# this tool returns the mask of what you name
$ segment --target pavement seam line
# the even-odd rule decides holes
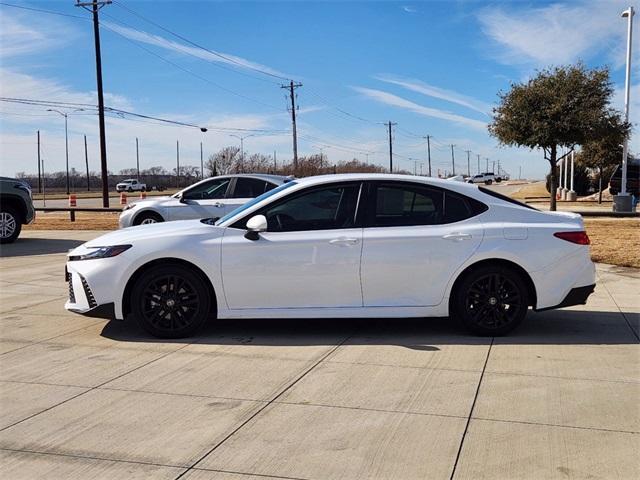
[[[110,462],[142,465],[164,467],[182,469],[188,468],[185,466],[157,463],[151,462],[147,462],[132,460],[124,460],[90,456],[57,452],[43,452],[25,449],[17,449],[5,447],[0,447],[0,451],[6,451],[20,453],[26,453],[36,455],[55,456],[79,459],[103,461],[106,462]]]
[[[602,284],[607,293],[613,302],[625,321],[628,327],[631,331],[633,336],[640,342],[640,336],[634,329],[631,325],[625,314],[615,299],[615,298],[608,288],[606,280],[605,281],[599,273],[597,274],[602,283]]]
[[[57,407],[88,393],[95,390],[108,383],[115,380],[146,366],[167,356],[175,352],[171,351],[164,354],[154,359],[106,381],[93,387],[83,387],[88,389],[87,390],[49,407],[41,411],[26,417],[7,426],[0,429],[0,432],[4,431],[14,426]],[[177,350],[184,348],[191,344],[187,344]]]
[[[499,419],[495,418],[477,417],[473,417],[474,420],[503,423],[511,423],[527,425],[534,425],[548,427],[563,428],[605,432],[627,434],[636,435],[640,434],[640,431],[633,431],[610,429],[594,427],[586,427],[571,425],[552,424],[528,421]]]
[[[44,339],[36,342],[32,342],[12,350],[6,352],[0,353],[0,356],[20,350],[28,347],[45,343],[51,340],[65,336],[74,333],[78,332],[85,329],[93,327],[93,325],[89,325],[76,329]],[[0,340],[10,342],[16,341],[14,340],[1,338]]]
[[[233,474],[237,475],[248,476],[253,476],[266,478],[286,480],[311,480],[301,477],[296,477],[282,476],[263,474],[244,472],[228,470],[217,469],[197,468],[193,468],[193,470],[198,471],[216,472]]]
[[[255,418],[272,404],[277,403],[276,400],[293,387],[320,364],[348,341],[355,334],[351,334],[318,359],[315,363],[308,368],[288,385],[286,386],[263,406],[258,409],[237,427],[217,443],[186,470],[176,477],[175,480],[179,480],[186,474],[192,470],[203,460],[212,453],[236,433]]]
[[[450,476],[450,480],[453,480],[462,451],[464,443],[469,427],[473,413],[479,394],[480,389],[484,375],[495,339],[495,337],[492,337],[487,353],[481,374],[478,383],[474,397],[465,426],[456,456],[452,471]]]

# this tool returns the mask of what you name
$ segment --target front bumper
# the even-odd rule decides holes
[[[72,312],[92,317],[110,319],[118,318],[119,307],[116,303],[119,297],[116,286],[119,278],[115,274],[114,267],[100,260],[90,260],[77,262],[69,262],[65,268],[65,277],[68,287],[68,299],[65,304],[65,309]]]

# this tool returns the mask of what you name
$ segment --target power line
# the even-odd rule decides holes
[[[114,0],[113,3],[148,23],[193,46],[207,52],[212,55],[216,56],[230,63],[235,64],[242,68],[249,69],[274,78],[287,81],[291,81],[291,79],[259,68],[254,66],[243,63],[233,58],[207,48],[161,25],[154,21],[149,19],[137,12],[124,5],[118,1]]]
[[[69,14],[48,10],[20,5],[12,4],[4,2],[0,2],[0,5],[20,9],[55,15],[72,18],[85,20],[89,20],[88,18],[76,15]]]

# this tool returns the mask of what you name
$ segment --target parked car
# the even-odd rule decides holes
[[[177,220],[208,218],[219,218],[250,200],[284,183],[288,177],[262,174],[238,174],[208,178],[196,183],[169,197],[155,197],[133,203],[126,206],[119,218],[119,224],[121,228],[137,225]]]
[[[632,195],[639,197],[640,175],[640,160],[635,160],[635,162],[629,161],[627,165],[627,192]],[[616,195],[621,191],[622,179],[622,170],[621,166],[618,166],[611,177],[609,184],[609,190],[612,195]]]
[[[483,173],[475,175],[468,180],[468,183],[482,183],[486,185],[490,185],[494,182],[498,183],[501,182],[502,178],[498,177],[493,173],[489,172],[485,172],[487,173]]]
[[[35,218],[35,212],[32,200],[32,194],[30,186],[26,183],[20,180],[6,177],[0,177],[0,244],[13,243],[18,237],[21,231],[22,225],[31,223]]]
[[[210,318],[438,317],[451,315],[476,334],[493,336],[508,333],[524,319],[529,306],[542,310],[584,303],[595,287],[595,269],[589,255],[589,240],[580,216],[569,212],[542,212],[483,187],[425,177],[383,174],[341,174],[294,179],[256,198],[214,222],[206,219],[151,225],[108,233],[69,252],[66,270],[70,296],[65,308],[84,315],[121,319],[132,316],[151,334],[161,337],[180,337],[193,334]]]
[[[126,179],[116,185],[116,192],[131,192],[136,191],[143,192],[147,190],[146,184],[140,182],[136,179]]]

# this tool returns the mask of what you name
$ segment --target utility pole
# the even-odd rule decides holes
[[[413,160],[414,162],[414,176],[418,175],[417,174],[417,166],[418,162],[417,160]]]
[[[627,26],[627,43],[626,58],[625,81],[624,106],[624,118],[628,123],[629,115],[630,94],[631,84],[632,36],[633,24],[633,17],[635,14],[634,8],[631,6],[622,13],[622,17],[628,19]],[[624,137],[623,146],[623,155],[621,168],[622,172],[621,177],[621,187],[618,195],[614,196],[614,210],[627,211],[631,211],[632,208],[631,199],[627,192],[627,178],[628,144],[628,135]]]
[[[452,164],[452,175],[455,176],[455,162],[454,149],[455,145],[453,144],[451,144],[451,148]]]
[[[302,87],[302,83],[296,83],[292,80],[288,85],[282,85],[281,88],[289,90],[289,94],[291,103],[292,129],[293,141],[293,157],[294,173],[297,169],[298,162],[297,139],[296,119],[295,92],[296,88]]]
[[[521,173],[522,175],[522,167],[520,164],[519,169],[518,180],[521,180],[522,178]]]
[[[470,150],[466,150],[468,163],[468,175],[470,178],[470,155],[471,151]]]
[[[41,170],[40,147],[40,132],[38,129],[37,134],[37,150],[38,172],[38,193],[42,193],[42,189]]]
[[[85,161],[87,180],[87,191],[90,191],[90,177],[89,172],[88,155],[87,142],[87,138],[85,134],[84,136],[85,157]]]
[[[489,162],[489,158],[487,157],[485,157],[486,163],[486,167],[485,172],[488,172],[489,171],[488,166]]]
[[[98,11],[105,5],[112,3],[111,0],[101,0],[103,1],[94,0],[90,2],[81,2],[77,0],[76,6],[81,7],[92,12],[93,20],[96,63],[97,90],[98,96],[98,106],[100,147],[101,169],[102,185],[103,207],[108,208],[109,204],[108,174],[106,150],[106,141],[104,111],[104,101],[102,77],[101,53],[99,28]]]
[[[139,157],[139,148],[138,139],[136,136],[136,156],[137,174],[137,178],[139,182],[140,180],[140,176]]]
[[[200,142],[200,152],[201,168],[200,172],[201,176],[201,180],[204,179],[203,152],[203,144],[204,143]]]
[[[179,180],[180,176],[179,171],[180,164],[179,163],[179,142],[177,139],[176,144],[176,160],[177,164],[176,171],[176,187],[179,188]]]
[[[393,171],[393,163],[392,132],[392,127],[396,125],[396,123],[392,123],[390,120],[388,123],[389,149],[389,170],[391,174]]]
[[[429,135],[428,135],[425,137],[422,138],[426,138],[427,142],[428,163],[428,174],[430,178],[432,176],[431,167],[431,159],[430,144],[430,140],[431,136]]]
[[[274,164],[274,175],[277,171],[277,155],[275,149],[274,152],[273,156]]]
[[[498,168],[497,170],[497,174],[500,175],[500,170],[501,172],[500,165],[500,161],[498,158],[497,164]]]
[[[477,154],[477,174],[480,174],[480,154]]]
[[[492,173],[495,173],[495,163],[497,162],[493,161],[492,162]]]

